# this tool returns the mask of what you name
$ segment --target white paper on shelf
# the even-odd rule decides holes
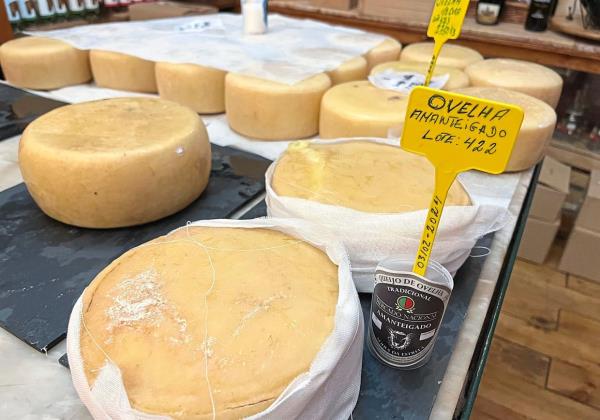
[[[96,49],[124,53],[152,61],[163,61],[177,63],[191,63],[254,76],[289,84],[295,83],[321,72],[334,69],[347,60],[365,53],[383,41],[384,36],[344,27],[331,25],[306,19],[295,19],[273,14],[269,15],[269,29],[267,33],[258,35],[243,35],[243,19],[241,15],[220,13],[211,15],[184,17],[143,21],[96,24],[58,30],[27,32],[28,34],[62,40],[80,49]]]

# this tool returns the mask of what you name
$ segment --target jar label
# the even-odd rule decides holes
[[[390,364],[397,367],[407,367],[415,364],[427,356],[432,349],[450,296],[451,291],[448,287],[433,283],[418,275],[408,272],[397,272],[385,270],[378,268],[375,274],[375,284],[371,306],[371,319],[370,338],[372,346],[379,356]]]

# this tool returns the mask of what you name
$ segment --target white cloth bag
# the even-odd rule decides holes
[[[235,220],[214,220],[193,222],[191,226],[275,229],[301,239],[325,251],[331,260],[338,265],[339,292],[333,330],[314,359],[308,371],[295,378],[268,409],[251,417],[251,419],[334,419],[347,420],[350,416],[359,396],[364,328],[360,303],[352,281],[348,257],[342,244],[317,225],[295,220],[256,219],[243,221]],[[145,414],[131,408],[118,367],[109,362],[103,367],[91,389],[84,372],[80,348],[80,340],[82,312],[82,299],[80,296],[70,316],[67,339],[67,349],[74,387],[85,405],[95,419],[129,420],[167,420],[171,417]]]
[[[309,200],[278,195],[272,188],[272,177],[279,160],[272,163],[266,174],[266,202],[269,216],[277,218],[294,218],[321,224],[343,242],[350,257],[353,276],[356,287],[359,292],[372,293],[375,269],[379,262],[386,258],[401,255],[416,255],[419,242],[428,210],[423,210],[396,214],[386,213],[368,213],[344,207],[325,204]],[[507,207],[514,191],[514,181],[512,176],[502,179],[477,172],[464,173],[459,179],[471,197],[472,206],[445,206],[431,258],[440,263],[453,275],[469,256],[470,251],[481,236],[500,229],[507,220]],[[398,140],[367,138],[331,140],[313,140],[318,144],[330,144],[354,141],[368,141],[397,146]]]

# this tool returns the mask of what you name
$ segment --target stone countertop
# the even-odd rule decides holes
[[[58,360],[65,351],[65,342],[63,341],[46,354],[39,353],[4,330],[0,329],[0,390],[0,419],[88,419],[90,416],[76,394],[71,383],[69,371],[59,364]],[[510,205],[510,220],[504,228],[495,234],[490,254],[487,258],[469,306],[469,310],[459,334],[458,339],[431,414],[434,419],[451,418],[460,399],[472,356],[476,347],[508,246],[516,226],[517,218],[523,203],[532,175],[531,170],[521,173],[519,185]],[[0,141],[0,189],[6,189],[21,182],[17,161],[18,137]],[[241,217],[244,212],[240,212],[236,217]]]

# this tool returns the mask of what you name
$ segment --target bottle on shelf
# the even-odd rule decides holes
[[[480,24],[489,25],[493,25],[499,23],[499,18],[502,12],[504,6],[505,0],[480,0],[477,4],[476,21]]]
[[[525,29],[531,31],[536,31],[538,32],[547,30],[548,21],[552,13],[554,0],[531,0],[525,24]]]
[[[6,9],[7,15],[8,20],[12,28],[13,32],[18,28],[21,20],[21,16],[20,14],[18,0],[4,0]]]

